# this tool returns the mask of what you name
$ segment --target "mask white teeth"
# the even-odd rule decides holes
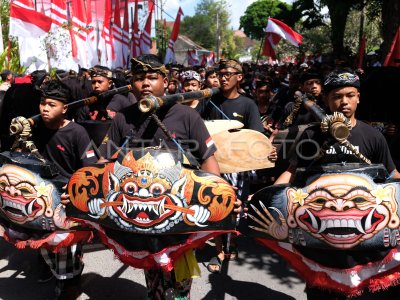
[[[129,211],[129,205],[127,200],[124,196],[123,199],[123,203],[122,210],[125,214],[126,213]]]
[[[158,215],[160,216],[165,212],[164,203],[165,205],[165,200],[166,198],[164,197],[158,206]]]
[[[321,227],[319,231],[318,230],[318,234],[322,233],[327,227],[327,221],[325,220],[321,220]]]
[[[308,214],[310,218],[312,223],[312,227],[316,230],[318,230],[318,224],[316,219],[314,215],[307,209],[306,210],[306,211]]]
[[[24,211],[23,209],[24,213],[28,216],[31,215],[33,211],[33,207],[36,201],[37,200],[34,200],[29,203],[27,211],[26,212],[24,207]]]
[[[366,234],[366,233],[363,228],[361,222],[361,220],[356,220],[355,223],[355,225],[358,231],[364,234]]]
[[[365,224],[365,230],[369,230],[371,228],[372,224],[372,217],[374,213],[375,209],[376,208],[372,209],[370,213],[368,214]]]

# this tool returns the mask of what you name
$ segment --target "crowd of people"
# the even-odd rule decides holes
[[[38,100],[28,102],[33,106],[29,113],[38,112],[42,118],[33,131],[33,139],[40,154],[57,165],[61,174],[67,178],[81,167],[110,161],[112,153],[108,153],[108,143],[119,146],[139,147],[135,143],[138,139],[149,141],[148,146],[157,146],[163,139],[167,146],[173,149],[177,148],[175,140],[196,140],[200,147],[191,153],[195,158],[199,169],[221,176],[235,188],[237,199],[235,213],[240,215],[238,222],[245,220],[247,203],[258,189],[275,184],[290,183],[297,168],[339,161],[344,162],[360,161],[356,156],[330,151],[337,155],[323,155],[320,161],[303,159],[316,151],[305,147],[291,155],[288,149],[273,141],[277,136],[294,128],[302,128],[297,134],[297,139],[313,139],[327,152],[329,147],[339,151],[340,146],[334,144],[324,145],[325,139],[312,113],[301,104],[305,97],[327,113],[341,112],[350,122],[351,132],[348,140],[358,147],[359,152],[373,162],[383,164],[391,179],[399,178],[396,147],[397,128],[387,127],[381,131],[355,116],[360,97],[362,74],[346,66],[317,63],[301,64],[261,65],[239,62],[232,59],[221,59],[214,67],[172,65],[164,66],[156,55],[145,55],[132,59],[130,69],[119,68],[114,70],[98,65],[88,69],[81,68],[79,72],[58,70],[51,76],[45,71],[20,77],[8,70],[2,70],[0,113],[2,124],[6,124],[20,113],[17,109],[11,110],[8,102],[21,103],[16,97],[27,97],[14,92],[20,84],[31,84],[38,93]],[[243,124],[243,128],[261,132],[276,146],[268,155],[268,159],[276,163],[276,168],[221,174],[215,155],[216,145],[209,143],[210,135],[202,120],[237,120]],[[84,265],[83,260],[82,244],[77,243],[55,254],[42,249],[40,259],[41,283],[56,277],[56,294],[59,300],[71,296],[70,289],[77,289]],[[177,282],[174,270],[148,269],[145,273],[148,299],[190,299],[191,277]],[[165,130],[157,126],[155,118],[142,116],[138,108],[138,100],[149,95],[157,97],[200,90],[207,88],[219,88],[220,92],[204,100],[194,99],[190,102],[161,108],[157,114],[173,137],[167,136]],[[215,237],[215,256],[209,261],[207,268],[210,273],[220,273],[225,259],[234,260],[240,255],[235,234],[226,234]],[[68,104],[77,100],[100,95],[104,92],[131,84],[133,90],[104,97],[98,102],[70,110]],[[309,299],[347,299],[347,295],[325,290],[307,284],[306,291]],[[337,258],[355,265],[359,259],[359,253],[336,251]],[[1,129],[1,151],[8,151],[12,142],[7,130]],[[95,155],[88,157],[86,147],[92,139],[98,150]],[[384,258],[371,250],[367,255],[371,262]],[[363,296],[372,298],[376,294],[366,290]],[[183,151],[191,151],[189,145],[182,144]],[[390,296],[396,293],[400,297],[398,289],[393,287]],[[317,261],[323,266],[326,259],[322,258]],[[341,268],[345,273],[348,266],[344,264]],[[63,201],[68,205],[68,196]],[[319,252],[315,257],[324,257]],[[245,225],[237,223],[238,228]]]

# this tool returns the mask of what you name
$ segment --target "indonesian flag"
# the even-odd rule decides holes
[[[111,1],[105,1],[106,4],[104,18],[103,27],[100,38],[99,45],[99,49],[101,54],[100,59],[100,64],[103,66],[107,66],[108,68],[112,68],[112,61],[114,56],[112,36],[111,29],[111,17],[112,5]]]
[[[129,46],[129,12],[128,1],[130,0],[126,0],[125,3],[124,15],[122,33],[122,52],[123,64],[126,68],[128,66]]]
[[[215,63],[215,54],[214,52],[210,52],[208,56],[207,57],[207,66],[209,66],[209,67],[214,65]]]
[[[131,57],[133,58],[138,56],[141,54],[140,45],[140,38],[138,22],[138,0],[135,0],[135,8],[133,24],[132,29],[132,34],[131,53]],[[150,10],[150,14],[151,16],[151,12]],[[147,26],[147,21],[146,24]]]
[[[97,48],[97,37],[95,28],[97,27],[96,21],[93,20],[92,15],[92,1],[90,0],[86,0],[86,13],[87,33],[87,37],[86,41],[87,47],[87,53],[88,67],[91,67],[99,63],[98,57]]]
[[[44,14],[35,11],[31,1],[21,1],[15,1],[10,4],[10,20],[9,35],[19,37],[30,37],[37,38],[43,36],[50,31],[52,20]]]
[[[114,68],[119,67],[123,67],[124,63],[123,63],[122,42],[123,44],[122,35],[122,30],[121,23],[120,10],[119,1],[115,1],[114,12],[114,17],[112,27],[112,36],[114,44],[114,52],[115,54],[112,61],[112,67]]]
[[[357,65],[360,70],[363,66],[363,63],[365,51],[366,45],[366,40],[364,36],[363,36],[360,43],[358,53],[358,58],[357,56],[358,63]]]
[[[61,0],[51,0],[50,13],[50,17],[52,20],[52,24],[57,26],[61,26],[66,24],[68,23],[67,10],[65,1]]]
[[[152,15],[154,7],[155,6],[152,6],[150,11],[149,12],[144,29],[141,34],[140,37],[140,48],[141,54],[150,54],[150,51],[152,47],[151,37],[150,39],[151,31]]]
[[[278,20],[272,18],[268,18],[267,26],[265,30],[266,34],[265,41],[262,55],[271,57],[274,61],[276,59],[275,50],[276,46],[282,38],[286,40],[291,44],[297,47],[302,43],[303,38],[300,34],[296,32],[290,27],[284,23]]]
[[[179,8],[176,19],[174,23],[173,30],[172,30],[170,39],[164,62],[165,64],[172,63],[176,63],[175,53],[173,48],[178,36],[180,28],[181,15],[183,15],[183,12],[181,8]]]
[[[27,72],[30,73],[38,69],[47,69],[48,65],[48,61],[45,43],[46,34],[51,30],[51,19],[43,14],[34,10],[34,4],[32,0],[19,0],[17,1],[13,1],[10,5],[10,21],[9,36],[18,36],[18,42],[19,58],[21,66],[27,67]]]
[[[72,47],[72,55],[77,63],[86,68],[90,67],[89,65],[87,51],[87,27],[86,12],[83,0],[72,0],[72,25],[70,31],[71,35]]]
[[[187,57],[188,65],[193,66],[199,65],[199,58],[196,52],[196,50],[192,49],[194,50],[188,50],[187,53]]]
[[[399,66],[400,64],[400,26],[399,26],[391,46],[390,50],[387,55],[385,60],[383,66]]]

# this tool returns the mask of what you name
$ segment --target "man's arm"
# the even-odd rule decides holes
[[[295,168],[291,165],[290,165],[287,170],[282,173],[276,180],[274,183],[274,185],[279,184],[283,184],[292,182],[292,181],[294,177],[295,172]]]
[[[214,155],[212,155],[202,162],[201,167],[202,170],[216,175],[220,176],[220,171],[218,163]]]

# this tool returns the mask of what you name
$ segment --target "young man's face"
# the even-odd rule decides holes
[[[344,114],[348,118],[353,117],[357,108],[359,101],[360,94],[357,88],[353,87],[341,87],[333,90],[329,92],[326,96],[326,101],[329,108],[331,112],[340,112]]]
[[[221,87],[220,86],[220,82],[218,78],[217,73],[212,73],[207,77],[206,82],[207,87],[212,88],[216,87],[217,88]]]
[[[303,92],[313,95],[314,97],[318,97],[321,93],[322,89],[322,84],[320,79],[314,78],[312,79],[306,80],[302,86]]]
[[[178,86],[177,82],[174,80],[173,80],[169,82],[168,87],[168,93],[173,94],[177,92]]]
[[[168,85],[168,78],[164,76],[157,72],[148,72],[146,73],[139,73],[133,74],[132,78],[133,92],[136,98],[139,99],[151,95],[158,97],[163,96],[166,89]]]
[[[194,79],[190,80],[188,80],[184,81],[183,86],[183,88],[184,92],[188,92],[201,90],[200,89],[200,82]]]
[[[235,69],[230,67],[228,68],[219,70],[218,75],[221,86],[221,89],[224,91],[231,90],[238,87],[238,85],[244,76]]]
[[[91,81],[92,83],[92,87],[93,91],[97,94],[107,91],[111,88],[112,84],[112,80],[102,76],[94,76],[96,77],[92,77]]]
[[[256,88],[256,99],[261,102],[265,102],[265,101],[269,100],[269,99],[272,95],[271,88],[267,84],[265,85],[261,85],[261,86]]]
[[[42,119],[45,124],[50,124],[55,123],[63,119],[65,114],[67,110],[67,105],[61,101],[53,99],[47,98],[46,99],[42,99],[40,103],[39,108]]]

